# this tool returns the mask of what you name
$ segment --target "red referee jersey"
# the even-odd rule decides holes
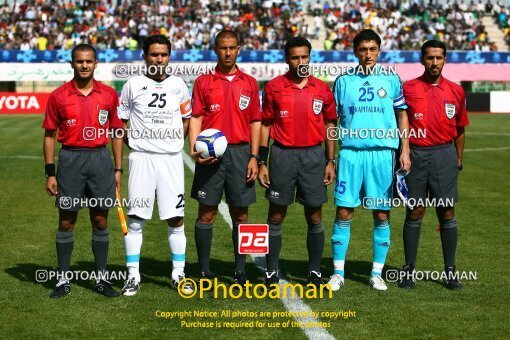
[[[249,143],[251,134],[250,125],[251,122],[261,120],[259,93],[258,85],[254,78],[238,70],[231,82],[216,68],[215,73],[202,75],[197,78],[194,84],[192,102],[193,100],[192,116],[203,116],[202,126],[202,130],[213,128],[222,131],[226,137],[229,144]]]
[[[44,121],[42,127],[48,130],[58,130],[58,141],[66,146],[79,147],[100,147],[108,144],[109,140],[107,133],[108,129],[117,128],[122,128],[123,124],[121,119],[117,117],[118,96],[114,89],[94,80],[93,90],[86,97],[81,93],[76,86],[73,79],[52,92],[48,100]]]
[[[285,146],[292,147],[304,147],[317,145],[324,141],[326,137],[325,120],[337,120],[336,108],[333,94],[327,84],[311,75],[306,85],[301,89],[291,81],[290,72],[268,82],[265,89],[263,99],[263,111],[262,115],[263,121],[273,123],[270,132],[272,139]]]
[[[405,82],[403,86],[403,91],[408,108],[407,112],[410,128],[413,132],[410,137],[410,144],[416,146],[433,146],[451,143],[457,136],[457,127],[462,127],[467,126],[469,122],[465,106],[465,95],[462,87],[448,80],[441,76],[439,83],[435,86],[427,82],[424,74],[421,77]]]

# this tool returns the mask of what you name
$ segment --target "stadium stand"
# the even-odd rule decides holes
[[[308,37],[315,48],[340,50],[349,49],[352,38],[359,30],[369,27],[376,29],[382,36],[385,50],[416,50],[427,39],[438,38],[446,42],[449,49],[491,51],[498,50],[498,46],[489,34],[481,18],[492,15],[502,34],[503,47],[508,48],[504,43],[510,44],[510,32],[508,26],[510,6],[501,3],[441,4],[436,3],[420,6],[411,1],[392,1],[358,4],[353,4],[348,1],[250,1],[242,4],[232,1],[163,1],[161,6],[159,1],[119,1],[119,5],[114,5],[111,0],[98,2],[88,0],[61,2],[39,0],[9,3],[5,2],[0,6],[0,47],[5,50],[43,50],[69,49],[81,42],[92,43],[99,49],[136,50],[140,48],[145,38],[152,34],[164,34],[169,37],[175,50],[197,49],[202,50],[211,48],[215,34],[222,29],[229,28],[239,33],[243,49],[252,50],[281,49],[288,38],[297,35]]]
[[[491,10],[483,3],[440,4],[436,2],[421,6],[411,1],[405,1],[399,5],[394,1],[386,2],[384,6],[375,6],[371,3],[363,4],[350,4],[340,1],[340,6],[332,7],[325,6],[323,11],[328,32],[325,49],[351,49],[350,43],[355,35],[360,29],[369,27],[374,29],[380,33],[383,39],[383,50],[418,50],[422,43],[430,39],[438,39],[444,41],[450,50],[470,50],[493,51],[497,50],[495,43],[491,40],[482,21],[483,16],[491,14]],[[497,7],[506,10],[502,4]]]

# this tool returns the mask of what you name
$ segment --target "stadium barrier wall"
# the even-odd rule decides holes
[[[35,50],[3,50],[0,54],[0,62],[21,62],[25,63],[40,62],[71,62],[71,50],[60,49],[43,51]],[[447,51],[447,58],[449,63],[485,64],[490,63],[510,63],[510,52],[484,52],[471,50],[473,51]],[[271,63],[284,62],[284,52],[280,50],[242,50],[239,55],[237,61],[242,62]],[[343,62],[358,62],[351,50],[338,51],[334,50],[312,50],[311,55],[311,63],[317,63],[332,62],[336,63]],[[96,51],[99,62],[131,62],[142,59],[142,50],[124,50],[107,49]],[[171,58],[174,62],[216,62],[216,56],[213,50],[173,50]],[[420,63],[420,51],[410,51],[390,50],[381,52],[379,61],[385,63]]]
[[[510,111],[510,91],[494,91],[490,93],[490,112],[493,113],[509,113]]]
[[[45,112],[49,93],[24,93],[0,92],[0,114],[40,114]],[[494,91],[490,93],[467,93],[466,98],[468,112],[510,113],[510,91]]]
[[[472,93],[468,92],[466,95],[466,110],[469,112],[491,112],[490,109],[491,105],[490,104],[490,92],[484,93]],[[510,112],[510,109],[506,111],[506,112]]]

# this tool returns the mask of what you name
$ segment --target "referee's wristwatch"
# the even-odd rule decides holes
[[[327,159],[326,161],[326,165],[329,163],[331,163],[336,166],[336,160],[334,159]]]
[[[260,158],[259,155],[255,154],[251,154],[249,155],[250,159],[253,158],[255,158],[258,162]]]
[[[121,172],[119,173],[123,174],[123,169],[121,168],[116,168],[114,172],[116,173],[117,172]]]

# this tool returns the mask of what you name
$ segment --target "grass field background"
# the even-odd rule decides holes
[[[251,311],[286,311],[280,300],[234,299],[215,299],[208,295],[203,299],[185,300],[169,287],[170,255],[165,224],[155,219],[145,225],[141,264],[142,288],[138,295],[128,298],[107,299],[94,293],[92,282],[74,281],[71,296],[54,301],[48,297],[56,282],[38,283],[35,279],[35,270],[56,268],[55,239],[58,218],[53,199],[46,194],[42,153],[42,115],[0,116],[0,238],[2,253],[0,260],[1,338],[18,337],[54,338],[61,337],[151,338],[162,337],[191,338],[265,338],[302,339],[307,337],[300,328],[222,329],[197,329],[181,328],[179,319],[162,319],[155,316],[156,311],[230,310]],[[302,300],[314,311],[356,311],[356,318],[332,320],[318,318],[330,323],[329,333],[337,338],[353,337],[488,338],[509,338],[510,330],[507,315],[509,275],[507,266],[509,252],[508,171],[510,164],[510,115],[470,115],[471,124],[467,130],[464,169],[460,175],[459,188],[460,201],[456,208],[459,231],[457,262],[459,271],[477,271],[477,281],[463,281],[465,290],[456,292],[449,291],[436,281],[418,282],[415,291],[405,291],[390,283],[387,292],[370,291],[368,282],[372,259],[372,225],[370,213],[358,208],[354,217],[346,266],[346,286],[331,299]],[[292,282],[299,282],[307,276],[306,228],[301,206],[295,204],[290,207],[284,227],[282,255],[280,265],[285,277]],[[435,214],[429,209],[423,225],[417,266],[419,270],[443,270],[442,252]],[[211,267],[223,283],[231,282],[233,259],[230,231],[224,220],[219,215],[214,230]],[[91,229],[87,211],[82,210],[76,226],[72,270],[92,270],[94,266],[91,248]],[[198,268],[193,228],[197,208],[196,202],[188,197],[193,174],[186,168],[186,187],[188,191],[186,203],[187,275],[196,279]],[[386,268],[400,268],[403,263],[402,226],[405,212],[403,208],[396,208],[391,213],[391,245]],[[113,209],[110,213],[110,270],[124,270],[124,247],[116,213]],[[335,208],[331,201],[324,206],[324,224],[326,231],[326,244],[322,268],[323,276],[332,274],[331,234]],[[259,187],[257,203],[250,208],[250,222],[266,222],[267,204]],[[247,271],[250,281],[262,281],[262,273],[249,261]],[[289,318],[257,318],[263,322],[285,321]],[[127,176],[125,172],[122,191],[126,192]],[[119,290],[123,282],[114,282]],[[232,320],[254,321],[249,318]]]

